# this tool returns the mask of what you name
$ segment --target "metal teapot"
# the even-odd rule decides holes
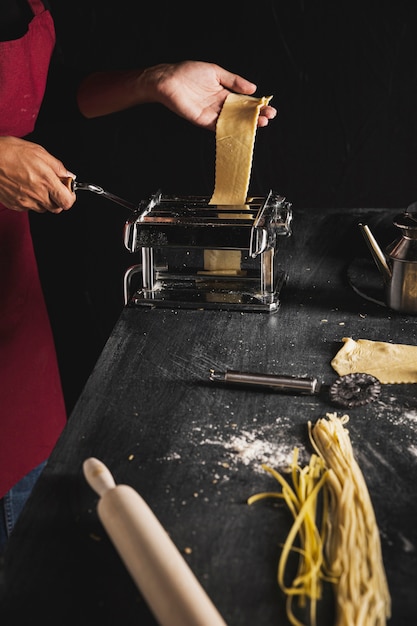
[[[417,203],[413,203],[405,212],[398,215],[394,218],[393,223],[401,232],[401,236],[387,246],[384,253],[381,249],[368,226],[360,223],[359,227],[370,250],[374,260],[382,276],[385,286],[387,306],[392,309],[404,313],[417,314],[417,212],[412,212],[411,209],[417,209]]]

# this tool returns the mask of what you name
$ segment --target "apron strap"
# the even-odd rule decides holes
[[[35,16],[45,11],[45,7],[41,0],[28,0],[28,2]]]

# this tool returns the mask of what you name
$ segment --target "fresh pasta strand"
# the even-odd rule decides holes
[[[330,580],[324,561],[324,548],[326,524],[319,530],[316,523],[319,496],[327,479],[327,472],[320,456],[312,455],[309,465],[301,468],[298,462],[298,448],[294,448],[291,466],[292,488],[289,482],[276,471],[266,465],[261,466],[279,482],[282,488],[282,492],[265,492],[253,495],[248,500],[248,505],[266,498],[280,498],[285,501],[294,519],[293,524],[283,546],[278,565],[277,580],[280,587],[287,597],[286,606],[287,617],[293,626],[303,626],[302,622],[296,617],[293,603],[296,598],[300,607],[306,607],[309,601],[310,625],[316,626],[317,602],[322,598],[322,585],[325,580]],[[298,554],[298,565],[296,575],[289,585],[286,581],[287,564],[291,554]],[[327,513],[327,505],[325,501],[323,519]]]
[[[332,413],[317,421],[314,427],[309,421],[309,434],[313,447],[324,461],[329,474],[326,486],[330,493],[330,509],[328,518],[331,522],[326,547],[326,554],[331,573],[337,578],[335,598],[336,602],[336,626],[385,626],[387,620],[391,615],[391,600],[384,567],[378,527],[371,500],[364,477],[355,459],[348,431],[345,426],[349,418]]]

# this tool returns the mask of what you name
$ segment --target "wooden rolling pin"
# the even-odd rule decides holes
[[[99,517],[111,540],[158,622],[162,626],[227,626],[221,616],[158,520],[141,496],[129,485],[116,485],[108,468],[96,458],[88,458],[83,465],[84,475],[88,483],[100,497],[97,509]]]

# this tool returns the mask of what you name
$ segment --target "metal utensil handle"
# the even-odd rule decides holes
[[[210,380],[215,382],[232,383],[237,383],[243,385],[252,385],[256,386],[274,388],[285,392],[290,391],[314,395],[320,391],[321,383],[315,378],[306,378],[248,372],[229,370],[220,373],[210,369]]]
[[[74,192],[80,190],[85,190],[101,195],[114,202],[128,209],[133,212],[137,210],[137,206],[130,202],[112,193],[105,190],[101,187],[97,185],[89,183],[80,182],[75,179],[71,177],[67,177],[61,179],[63,183],[70,191]]]

